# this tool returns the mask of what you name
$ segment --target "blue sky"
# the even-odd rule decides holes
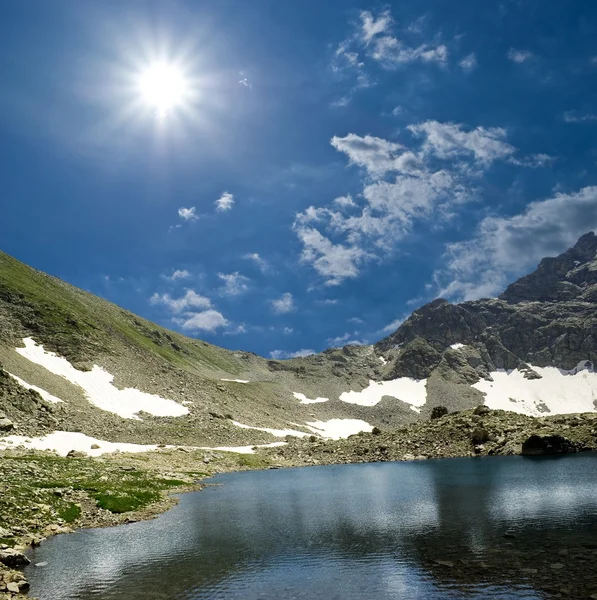
[[[589,2],[502,1],[481,3],[476,0],[373,3],[345,1],[169,1],[5,0],[0,4],[0,69],[4,80],[0,100],[2,210],[0,248],[24,261],[168,327],[228,347],[280,358],[350,342],[373,343],[394,329],[413,309],[440,295],[454,301],[497,295],[512,278],[531,270],[542,256],[560,253],[584,233],[597,228],[597,186],[595,143],[597,128],[597,5]],[[138,83],[156,64],[175,70],[185,90],[167,111],[157,110]],[[174,88],[167,79],[156,93]]]

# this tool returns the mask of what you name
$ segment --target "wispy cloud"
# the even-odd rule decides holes
[[[218,212],[226,212],[230,211],[235,203],[234,195],[228,192],[223,192],[221,196],[214,203]]]
[[[441,296],[457,300],[467,300],[496,295],[504,289],[508,281],[534,267],[542,257],[556,255],[567,249],[584,233],[597,229],[597,186],[590,186],[571,193],[559,193],[548,199],[530,203],[522,213],[508,217],[487,217],[481,221],[473,237],[465,241],[449,244],[444,259],[444,266],[436,272],[435,279]]]
[[[176,270],[170,275],[164,275],[163,278],[172,281],[180,280],[190,278],[190,273],[189,271],[185,269],[186,270]]]
[[[272,300],[271,303],[273,311],[277,314],[285,314],[294,311],[296,308],[294,301],[293,295],[289,292],[285,292],[280,298]]]
[[[381,333],[388,335],[396,331],[405,320],[407,319],[408,315],[404,315],[396,319],[389,323],[381,329]]]
[[[460,61],[458,63],[462,70],[466,72],[471,72],[477,68],[477,59],[475,53],[471,53]]]
[[[510,48],[507,54],[507,58],[512,61],[516,63],[521,64],[528,61],[534,57],[533,53],[527,50],[521,50],[513,48]]]
[[[270,267],[267,261],[261,257],[259,253],[247,253],[241,258],[252,261],[261,271],[263,273],[269,270]]]
[[[356,41],[361,43],[367,55],[377,61],[386,68],[393,68],[401,64],[417,61],[427,62],[446,63],[448,56],[448,48],[442,44],[438,45],[423,43],[416,46],[410,45],[393,34],[394,23],[390,13],[386,10],[376,16],[369,11],[362,11],[360,18],[360,28],[356,35]],[[411,30],[411,33],[421,33],[421,28]]]
[[[581,113],[572,110],[564,112],[563,116],[563,120],[568,123],[579,123],[597,121],[597,114],[589,113]]]
[[[216,274],[220,280],[224,282],[224,286],[219,289],[219,294],[226,296],[236,296],[245,293],[248,289],[249,278],[242,275],[238,272],[228,274],[220,273]]]
[[[196,213],[196,209],[194,206],[188,208],[182,207],[178,209],[178,213],[179,217],[185,221],[191,221],[198,220],[199,216]]]
[[[303,357],[309,356],[315,354],[315,351],[311,349],[301,349],[294,352],[285,351],[281,350],[275,350],[270,352],[270,357],[273,359],[278,360],[294,358]]]
[[[387,69],[395,69],[414,62],[445,65],[448,59],[448,49],[446,45],[428,41],[423,38],[423,27],[424,19],[419,19],[415,25],[399,29],[396,25],[389,10],[385,10],[375,14],[370,11],[362,11],[349,36],[337,45],[331,65],[333,72],[342,79],[351,76],[351,85],[340,98],[331,103],[333,107],[347,107],[356,91],[376,85],[375,78],[371,73],[371,65]]]
[[[367,345],[369,341],[362,339],[358,339],[359,331],[351,332],[347,332],[340,336],[329,338],[327,340],[328,344],[333,347],[343,346],[348,345]]]

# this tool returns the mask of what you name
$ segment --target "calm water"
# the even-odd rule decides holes
[[[89,530],[53,538],[31,553],[33,563],[48,562],[48,566],[27,568],[33,595],[43,600],[92,599],[113,600],[184,599],[270,600],[291,599],[430,599],[545,598],[520,571],[536,552],[547,552],[541,546],[560,548],[566,541],[597,540],[597,454],[552,459],[512,457],[350,465],[228,474],[210,480],[219,485],[181,497],[180,505],[156,520],[107,529]],[[538,560],[553,560],[540,554]]]

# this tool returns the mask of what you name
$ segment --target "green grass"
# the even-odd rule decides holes
[[[71,523],[78,519],[81,514],[81,508],[73,503],[65,503],[64,507],[58,507],[57,512],[58,516],[66,522]]]
[[[239,465],[255,469],[264,468],[270,465],[270,461],[266,458],[258,455],[250,454],[238,454],[237,460]]]
[[[156,501],[160,498],[159,493],[154,491],[143,491],[137,490],[122,494],[107,492],[92,494],[96,501],[98,507],[114,513],[122,513],[136,510]]]

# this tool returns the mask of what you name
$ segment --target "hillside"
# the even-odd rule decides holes
[[[11,446],[57,431],[71,433],[61,437],[62,449],[104,452],[109,447],[92,449],[87,435],[98,441],[151,445],[167,444],[206,447],[241,446],[282,442],[286,435],[338,438],[377,427],[386,430],[428,419],[434,407],[446,406],[450,412],[474,408],[481,404],[535,416],[597,411],[597,377],[592,368],[597,355],[597,236],[589,232],[560,257],[543,259],[535,272],[510,285],[499,298],[452,304],[440,298],[418,309],[394,333],[372,346],[349,346],[298,359],[274,362],[247,352],[230,351],[172,332],[0,253],[0,426],[3,435],[14,436],[0,446]]]

